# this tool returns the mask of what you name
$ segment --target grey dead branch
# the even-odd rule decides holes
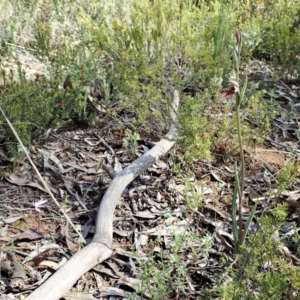
[[[113,223],[114,211],[124,189],[130,183],[139,175],[153,165],[159,157],[166,154],[173,146],[177,137],[177,127],[178,127],[176,114],[179,104],[179,95],[177,91],[174,91],[171,115],[172,122],[169,131],[164,139],[160,140],[153,148],[140,157],[114,177],[101,202],[98,212],[94,237],[91,243],[78,252],[51,277],[42,285],[33,292],[27,299],[30,300],[53,300],[58,299],[65,295],[79,278],[83,274],[110,257],[112,253],[111,247],[112,243]]]

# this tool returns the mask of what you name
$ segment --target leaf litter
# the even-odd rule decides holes
[[[139,288],[142,283],[142,274],[141,263],[150,261],[150,256],[154,255],[162,261],[172,263],[175,259],[173,251],[179,237],[185,238],[178,253],[187,267],[186,285],[183,291],[183,299],[192,299],[204,289],[212,289],[218,281],[218,276],[226,271],[219,260],[225,256],[233,258],[233,245],[231,208],[232,192],[234,185],[233,161],[225,161],[215,157],[211,163],[199,161],[193,164],[188,181],[174,172],[168,155],[155,164],[131,183],[123,193],[115,211],[113,244],[114,256],[83,275],[65,299],[127,299],[136,291],[140,292],[136,299],[146,297]],[[78,128],[50,134],[45,142],[35,141],[29,148],[34,162],[50,188],[88,243],[93,237],[95,216],[102,197],[114,176],[129,164],[130,160],[122,146],[126,124],[121,124],[116,118],[102,115],[101,122],[88,129]],[[5,177],[7,183],[2,189],[2,205],[0,213],[1,270],[6,279],[1,281],[1,293],[8,299],[14,299],[12,292],[29,294],[31,289],[37,287],[79,250],[78,236],[69,226],[49,199],[41,215],[41,231],[35,231],[37,221],[31,201],[46,196],[45,190],[29,164],[23,159],[12,173],[7,170]],[[297,134],[299,118],[297,112],[283,113],[272,121],[273,127],[264,144],[257,146],[254,153],[249,154],[245,182],[245,207],[243,207],[243,222],[246,223],[253,201],[260,201],[262,208],[255,213],[258,217],[262,211],[268,210],[268,192],[276,187],[276,175],[286,162],[297,161],[298,157],[290,153],[299,153],[299,138]],[[291,210],[289,217],[280,235],[284,237],[292,237],[296,230],[289,225],[292,220],[298,221],[296,231],[299,231],[299,177],[293,189],[285,192],[280,197],[274,197],[272,201],[283,201],[289,204]],[[292,102],[296,110],[299,105],[299,87],[283,83],[274,85],[279,100],[288,108]],[[135,155],[146,152],[158,139],[154,131],[151,136],[141,133]],[[283,245],[284,252],[298,265],[300,260],[293,250]],[[20,282],[15,283],[12,270],[17,266],[22,274]],[[120,110],[118,115],[125,120],[131,120],[128,112]],[[255,224],[251,224],[250,230],[255,231]],[[173,152],[176,158],[176,148]],[[193,198],[195,203],[189,202]]]

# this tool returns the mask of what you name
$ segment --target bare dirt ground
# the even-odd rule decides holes
[[[147,261],[150,252],[164,260],[171,260],[169,251],[174,241],[174,235],[192,229],[196,237],[212,236],[212,246],[209,251],[193,255],[193,250],[204,246],[192,240],[181,249],[180,256],[189,266],[188,275],[189,286],[182,292],[175,294],[174,299],[195,299],[205,289],[216,285],[224,270],[219,258],[232,257],[233,247],[231,223],[232,192],[234,185],[234,158],[219,152],[214,154],[212,162],[202,161],[195,162],[187,173],[189,177],[188,185],[176,171],[175,165],[181,165],[180,156],[181,150],[176,145],[171,152],[131,183],[123,193],[115,211],[113,245],[113,256],[81,277],[73,288],[73,299],[127,299],[127,292],[134,292],[141,282],[140,261]],[[14,166],[3,157],[1,167],[0,195],[1,199],[0,216],[1,273],[0,290],[1,299],[14,299],[20,295],[28,295],[41,284],[83,246],[78,243],[78,235],[69,226],[56,206],[47,195],[37,176],[25,157],[21,157]],[[154,133],[141,133],[134,154],[130,153],[122,146],[127,124],[121,121],[128,117],[126,110],[119,110],[116,117],[102,115],[94,126],[86,127],[72,126],[53,131],[33,142],[29,148],[32,159],[58,201],[88,243],[93,235],[95,218],[99,204],[114,175],[130,164],[135,159],[150,149],[161,138]],[[299,162],[299,138],[297,134],[299,117],[298,110],[300,86],[283,83],[276,88],[282,94],[278,100],[287,109],[272,121],[272,130],[266,138],[265,143],[246,153],[245,200],[243,211],[246,216],[255,201],[261,201],[256,216],[267,210],[275,203],[287,201],[290,205],[287,222],[295,221],[299,228],[300,187],[299,181],[290,188],[290,194],[271,198],[269,193],[277,188],[276,175],[287,162]],[[35,210],[33,203],[46,198],[47,203],[40,213]],[[293,263],[299,265],[300,261],[295,249],[291,249]],[[299,196],[290,200],[292,192]],[[196,201],[203,203],[198,209]],[[94,295],[89,298],[84,292]],[[20,273],[16,277],[16,268]],[[142,300],[147,295],[140,295]]]

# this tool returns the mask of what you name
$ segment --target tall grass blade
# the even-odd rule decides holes
[[[241,242],[242,246],[244,243],[249,230],[249,227],[253,219],[258,203],[259,202],[255,202],[255,204],[252,209],[249,216],[247,221],[245,227],[243,235],[242,244]]]

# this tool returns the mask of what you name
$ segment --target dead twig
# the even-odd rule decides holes
[[[26,300],[55,300],[59,299],[68,292],[80,276],[111,256],[112,252],[110,248],[112,243],[113,227],[113,219],[115,208],[123,191],[130,182],[156,162],[157,159],[168,152],[174,144],[177,137],[178,120],[176,114],[179,104],[179,95],[177,91],[174,92],[171,114],[171,118],[172,122],[168,134],[161,140],[150,150],[136,160],[130,165],[119,173],[115,175],[102,200],[98,212],[94,238],[90,244],[77,253],[50,278],[30,295]]]

